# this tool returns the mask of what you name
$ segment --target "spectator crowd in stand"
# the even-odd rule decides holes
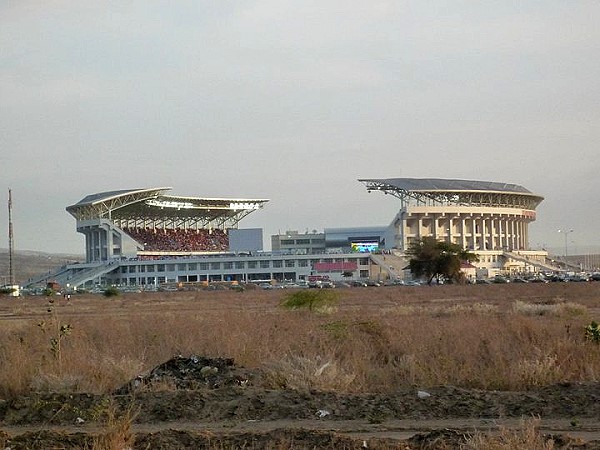
[[[137,241],[143,244],[146,251],[166,251],[189,252],[199,251],[204,252],[219,252],[228,251],[229,247],[229,242],[227,233],[223,230],[219,229],[191,229],[187,230],[181,229],[159,229],[137,228],[127,228],[123,230]]]

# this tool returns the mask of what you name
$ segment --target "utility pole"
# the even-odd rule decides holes
[[[15,281],[13,263],[14,244],[13,237],[12,211],[12,193],[9,187],[8,194],[8,226],[9,248],[9,285],[14,287]]]

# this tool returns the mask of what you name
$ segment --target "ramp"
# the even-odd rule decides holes
[[[529,265],[545,271],[556,271],[561,269],[553,265],[536,260],[530,259],[525,256],[512,252],[505,251],[502,255],[506,258],[525,263],[527,265]]]
[[[41,285],[46,286],[47,281],[55,281],[60,278],[70,273],[71,269],[69,269],[67,265],[64,265],[59,268],[49,272],[30,279],[21,286],[25,289],[32,288]]]
[[[88,282],[97,278],[118,268],[119,266],[118,261],[110,261],[112,262],[105,263],[85,269],[84,270],[70,273],[68,277],[62,277],[56,280],[62,285],[69,284],[71,287],[76,288],[81,286]]]
[[[397,279],[403,278],[403,269],[408,263],[404,258],[394,254],[376,254],[372,253],[374,254],[370,254],[370,258],[373,263],[377,265],[386,273],[388,278],[392,280]]]

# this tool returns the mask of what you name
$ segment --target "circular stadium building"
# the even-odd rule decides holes
[[[395,234],[395,248],[403,252],[414,242],[424,237],[432,236],[439,240],[447,241],[478,254],[480,261],[480,269],[488,270],[488,276],[500,271],[511,272],[524,270],[529,271],[555,268],[545,263],[547,252],[530,250],[528,225],[536,219],[536,207],[543,201],[542,197],[519,185],[495,182],[429,178],[391,178],[387,179],[360,179],[368,191],[379,191],[400,198],[400,210],[392,222]]]

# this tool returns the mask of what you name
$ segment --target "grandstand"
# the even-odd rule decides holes
[[[270,280],[285,282],[306,280],[321,263],[331,278],[340,277],[351,268],[356,277],[369,277],[370,261],[365,254],[291,254],[287,252],[264,252],[262,248],[262,229],[239,229],[239,223],[247,215],[262,208],[269,201],[265,199],[235,199],[168,196],[169,187],[159,188],[120,190],[89,195],[65,209],[76,219],[76,230],[85,236],[85,262],[65,265],[51,272],[29,280],[25,287],[37,288],[51,282],[67,289],[89,288],[116,285],[124,289],[154,290],[163,286],[203,284],[213,282],[239,282],[248,283]]]
[[[167,253],[185,253],[190,254],[223,253],[229,251],[228,230],[236,228],[241,220],[249,214],[261,208],[269,200],[263,199],[234,199],[187,197],[167,195],[168,187],[162,188],[121,190],[88,195],[76,204],[67,207],[67,211],[77,219],[77,231],[84,234],[86,242],[86,262],[108,261],[121,258],[141,257]]]

